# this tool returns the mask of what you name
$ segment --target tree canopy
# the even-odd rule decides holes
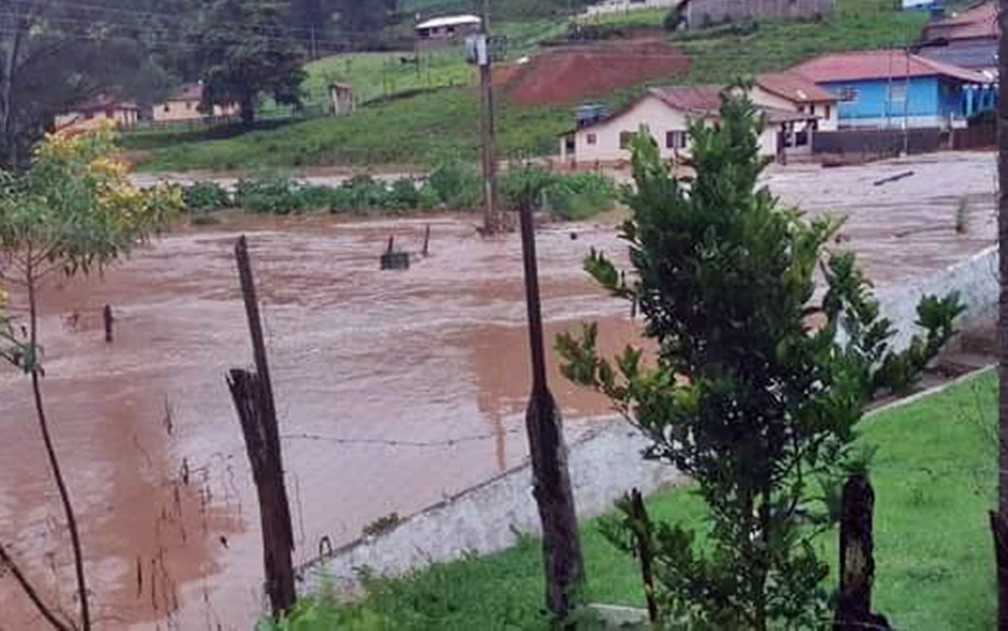
[[[696,123],[691,132],[696,179],[686,185],[671,174],[646,132],[634,140],[632,165],[636,187],[625,198],[633,213],[621,231],[629,247],[631,269],[625,275],[603,254],[593,252],[585,264],[588,272],[607,290],[632,302],[646,321],[646,335],[657,343],[656,357],[631,347],[615,359],[601,358],[595,347],[597,328],[592,324],[579,336],[561,335],[556,346],[567,361],[566,376],[608,394],[617,408],[652,440],[647,455],[674,466],[693,479],[710,515],[709,539],[700,546],[696,533],[676,524],[662,524],[656,533],[659,594],[668,624],[694,629],[819,628],[825,619],[828,567],[811,544],[817,532],[835,524],[843,474],[867,463],[852,447],[863,410],[878,391],[906,389],[954,332],[952,322],[961,311],[957,296],[924,298],[917,311],[923,331],[905,351],[889,347],[895,329],[885,317],[852,253],[830,250],[841,220],[827,216],[809,217],[782,204],[757,180],[766,163],[759,155],[755,107],[744,96],[726,96],[717,124]],[[628,549],[627,540],[616,527],[613,539]],[[818,274],[826,292],[816,298]]]

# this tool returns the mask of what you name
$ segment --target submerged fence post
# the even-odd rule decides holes
[[[241,425],[257,491],[260,507],[266,588],[274,618],[289,611],[296,599],[292,558],[293,534],[289,505],[283,477],[283,465],[276,413],[258,304],[248,251],[246,238],[242,235],[236,244],[235,253],[255,359],[255,373],[242,369],[231,369],[227,381]]]
[[[862,631],[866,629],[890,629],[886,617],[871,613],[871,596],[874,580],[875,565],[873,551],[873,525],[874,491],[866,475],[858,473],[850,476],[843,488],[840,530],[840,591],[834,627],[835,631]]]
[[[105,339],[105,343],[113,343],[113,330],[114,318],[111,306],[107,303],[103,310],[103,316]]]

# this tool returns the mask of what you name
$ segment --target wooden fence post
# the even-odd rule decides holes
[[[291,554],[294,548],[290,509],[283,477],[283,465],[276,413],[256,292],[247,247],[246,237],[241,236],[236,244],[235,253],[255,358],[255,373],[241,369],[231,369],[227,381],[241,425],[258,495],[262,532],[266,589],[270,600],[273,616],[277,617],[290,610],[296,599],[292,558]]]
[[[526,427],[529,440],[533,477],[533,494],[536,501],[543,531],[543,548],[547,607],[558,621],[565,621],[576,604],[577,593],[584,581],[584,568],[560,412],[548,387],[533,221],[531,205],[523,202],[520,214],[530,346],[532,363],[532,391],[526,414]]]
[[[105,337],[105,343],[113,343],[113,330],[114,318],[111,306],[107,303],[103,310],[103,318]]]
[[[874,491],[866,475],[858,473],[850,476],[843,488],[840,530],[840,591],[834,627],[835,631],[863,631],[867,629],[891,629],[885,617],[871,612],[871,595],[874,579],[875,566],[873,552],[873,523]]]

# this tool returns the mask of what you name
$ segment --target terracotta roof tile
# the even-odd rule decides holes
[[[876,50],[834,54],[818,57],[795,66],[791,70],[817,83],[863,80],[886,78],[890,76],[907,77],[943,76],[958,79],[965,82],[985,83],[989,80],[983,75],[974,71],[911,54],[908,61],[906,53],[900,50]]]
[[[820,87],[812,81],[794,72],[780,72],[759,75],[755,81],[756,85],[771,93],[796,103],[816,103],[837,101],[837,97],[832,93]]]

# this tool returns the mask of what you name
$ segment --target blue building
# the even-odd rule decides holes
[[[796,66],[793,70],[838,96],[839,128],[901,128],[907,125],[912,128],[930,127],[949,128],[964,127],[969,116],[996,107],[997,95],[993,80],[983,73],[936,61],[900,50],[860,51],[822,56]]]

